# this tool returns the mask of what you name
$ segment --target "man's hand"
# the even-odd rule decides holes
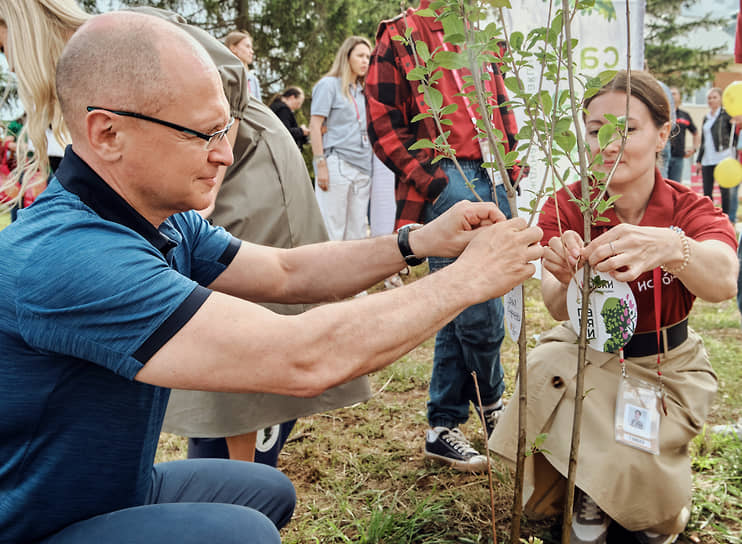
[[[422,228],[410,233],[410,246],[416,256],[423,257],[431,256],[448,257],[458,257],[474,237],[476,229],[506,220],[505,216],[494,203],[460,201],[440,216]]]
[[[568,285],[575,271],[582,267],[584,261],[580,260],[580,257],[584,243],[579,234],[574,231],[568,230],[563,233],[561,237],[552,237],[544,251],[543,259],[542,263],[544,268],[550,272],[558,281],[565,285]]]
[[[447,268],[456,268],[455,277],[463,281],[456,288],[469,289],[475,303],[501,296],[530,277],[535,273],[535,266],[530,262],[541,258],[544,252],[540,244],[543,233],[539,227],[528,227],[524,218],[515,218],[477,229],[473,239],[457,261]]]

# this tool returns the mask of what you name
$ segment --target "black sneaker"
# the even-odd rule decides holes
[[[424,456],[435,459],[450,465],[457,470],[468,472],[481,472],[487,468],[487,458],[472,447],[461,431],[457,428],[451,429],[444,427],[435,427],[427,431],[424,450]]]
[[[498,407],[484,410],[484,417],[482,418],[477,405],[475,408],[477,414],[480,415],[480,419],[484,419],[485,424],[488,438],[492,435],[494,429],[499,419],[503,412],[504,404],[500,403]]]
[[[608,528],[611,522],[611,518],[604,512],[600,508],[588,495],[578,488],[575,488],[575,492],[570,541],[571,544],[606,544],[607,540]]]

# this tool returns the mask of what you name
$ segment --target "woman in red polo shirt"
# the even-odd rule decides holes
[[[701,340],[687,325],[687,316],[696,297],[718,302],[735,296],[737,266],[735,232],[723,212],[679,183],[662,178],[655,162],[670,133],[670,107],[662,89],[649,73],[632,72],[626,145],[619,159],[620,138],[602,149],[603,163],[594,170],[608,172],[619,162],[606,195],[622,195],[593,227],[590,244],[583,244],[583,215],[564,188],[545,204],[539,223],[547,246],[543,261],[542,291],[547,308],[555,319],[567,320],[567,287],[584,261],[619,281],[627,282],[636,300],[637,322],[635,334],[624,348],[625,364],[622,368],[618,353],[604,353],[588,348],[580,451],[578,461],[572,543],[605,543],[611,520],[631,531],[640,543],[672,543],[688,522],[691,499],[691,473],[687,445],[702,428],[718,385]],[[526,510],[557,514],[563,493],[557,492],[567,474],[574,403],[578,336],[568,321],[543,335],[528,359],[528,441],[547,433],[542,453],[527,457],[532,492]],[[624,369],[628,376],[648,384],[645,390],[653,402],[626,406],[627,415],[640,411],[642,418],[657,425],[641,430],[660,453],[654,454],[618,441],[617,399]],[[626,116],[627,73],[621,72],[597,94],[584,102],[586,139],[593,152],[599,151],[598,130],[608,122],[605,115]],[[515,459],[518,403],[510,403],[490,440],[490,447],[507,458]],[[660,295],[660,344],[658,348],[655,303]],[[569,189],[580,197],[579,183]]]

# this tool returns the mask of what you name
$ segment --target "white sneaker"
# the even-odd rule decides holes
[[[608,529],[611,519],[590,497],[579,488],[575,488],[575,496],[574,501],[570,540],[571,544],[606,544]]]

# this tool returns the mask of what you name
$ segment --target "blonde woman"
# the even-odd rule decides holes
[[[257,100],[262,101],[261,89],[256,74],[250,70],[250,65],[252,65],[254,60],[254,55],[253,38],[247,31],[232,31],[224,38],[224,44],[229,48],[231,52],[241,60],[247,73],[247,79],[250,92]]]
[[[269,108],[248,95],[244,66],[219,41],[170,12],[146,7],[136,11],[166,18],[188,33],[205,47],[219,70],[232,115],[238,119],[226,137],[233,146],[234,164],[218,174],[213,209],[206,211],[215,225],[222,226],[238,238],[267,246],[287,248],[327,240],[327,235],[318,207],[312,202],[311,185],[303,159],[294,142]],[[32,112],[24,128],[35,149],[47,149],[46,127],[50,126],[60,143],[69,143],[54,85],[57,62],[65,45],[74,32],[91,17],[72,0],[1,0],[0,5],[0,43],[18,80],[19,94],[26,110]],[[304,416],[353,404],[368,399],[370,394],[367,378],[363,377],[332,389],[313,399],[264,394],[237,394],[174,390],[171,394],[163,430],[192,438],[190,445],[195,446],[195,439],[206,437],[219,439],[219,456],[251,461],[255,454],[256,431]],[[18,157],[24,169],[31,172],[47,168],[46,155],[35,155],[29,163],[23,148]],[[307,309],[306,305],[271,304],[270,309],[282,314],[297,314]],[[270,452],[273,459],[283,442]],[[198,452],[189,452],[191,456],[206,457]],[[261,178],[260,185],[249,182]]]
[[[366,107],[363,86],[369,63],[371,47],[366,38],[351,36],[341,45],[330,71],[313,87],[310,126],[310,135],[316,179],[315,193],[331,240],[344,240],[365,238],[367,234],[366,220],[369,200],[372,151],[367,134]]]

